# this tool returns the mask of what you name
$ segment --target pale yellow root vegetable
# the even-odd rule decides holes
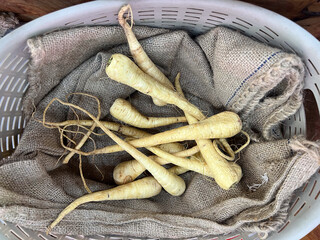
[[[120,10],[118,14],[118,19],[119,23],[124,30],[127,39],[131,54],[136,63],[142,71],[149,75],[155,79],[168,88],[174,90],[174,88],[172,84],[169,80],[156,66],[151,60],[146,53],[142,47],[134,34],[132,30],[132,26],[133,20],[132,11],[130,5],[124,5]],[[166,105],[166,102],[162,101],[157,98],[153,97],[154,104],[158,106],[162,106]],[[125,12],[129,12],[131,16],[131,25],[128,24],[126,20],[123,16]]]
[[[207,165],[202,158],[202,156],[189,156],[183,152],[179,152],[171,154],[160,149],[161,148],[151,147],[147,149],[152,152],[158,156],[150,156],[154,161],[161,165],[166,165],[164,164],[172,163],[182,168],[197,172],[206,176],[213,177]],[[113,177],[116,183],[120,185],[133,181],[146,170],[138,161],[134,160],[129,160],[131,161],[126,161],[121,163],[116,166],[113,173]],[[183,158],[188,157],[190,158]]]
[[[110,114],[115,118],[123,122],[135,127],[144,128],[153,128],[157,127],[164,126],[176,123],[186,122],[186,118],[184,116],[180,117],[147,117],[143,115],[136,109],[127,101],[123,99],[119,98],[118,97],[113,104],[110,109]]]
[[[121,54],[113,54],[109,60],[106,67],[106,72],[109,77],[117,82],[122,83],[131,87],[145,94],[158,99],[165,102],[169,104],[173,104],[186,112],[187,112],[199,120],[203,120],[205,117],[199,109],[195,106],[183,98],[176,92],[160,83],[155,79],[141,70],[136,64],[127,57]]]
[[[184,180],[176,175],[171,173],[166,169],[153,161],[130,144],[124,141],[112,132],[107,128],[94,116],[89,112],[82,108],[73,104],[65,102],[57,98],[52,99],[58,102],[63,105],[68,106],[81,111],[89,116],[97,125],[99,127],[114,141],[133,157],[146,167],[146,168],[154,177],[165,190],[172,195],[177,196],[181,195],[185,190],[186,186]]]
[[[168,143],[199,139],[226,138],[232,137],[240,132],[242,125],[241,121],[238,115],[232,112],[226,111],[210,117],[202,121],[196,123],[155,134],[151,136],[142,137],[142,138],[130,141],[129,144],[137,148],[154,146],[163,144]],[[84,152],[63,146],[70,151],[74,151],[79,154],[86,156],[97,154],[114,153],[112,152],[124,151],[121,147],[117,145],[114,145],[101,148],[91,152]]]
[[[223,138],[227,138],[232,137],[240,132],[242,126],[241,121],[238,115],[232,112],[226,111],[210,117],[202,121],[196,123],[155,134],[153,135],[130,141],[130,144],[137,148],[154,146],[167,143],[173,142],[177,142],[189,140],[202,139]],[[121,147],[114,145],[98,149],[93,153],[98,154],[109,153],[113,152],[122,151]],[[89,155],[93,154],[92,151]],[[210,142],[211,146],[213,144]]]
[[[113,178],[116,184],[121,185],[133,181],[147,169],[136,160],[134,159],[135,160],[126,161],[119,164],[114,168],[113,173]],[[183,153],[184,147],[183,145],[176,143],[170,143],[172,144],[167,144],[161,145],[158,147],[162,150],[166,152],[179,154]],[[164,165],[168,163],[168,162],[163,159],[159,158],[156,156],[149,156],[150,158],[156,162],[161,165]]]
[[[56,220],[54,220],[47,229],[47,234],[68,214],[80,205],[90,202],[97,202],[111,200],[121,200],[136,199],[140,199],[149,198],[158,195],[161,191],[161,185],[152,177],[146,177],[124,185],[118,186],[114,188],[110,189],[87,194],[77,199],[67,206],[59,215]]]
[[[218,185],[222,188],[226,190],[230,189],[233,185],[239,182],[242,176],[242,171],[240,166],[235,163],[230,163],[226,160],[217,152],[209,138],[204,137],[196,139],[196,142],[204,159],[208,166],[213,177]],[[177,90],[182,97],[184,96],[179,80],[181,74],[178,74],[175,80],[175,85]],[[189,124],[194,124],[199,121],[188,113],[186,111],[185,115]],[[229,131],[227,123],[224,127],[224,129],[227,133]],[[221,136],[218,138],[227,138]]]
[[[52,229],[68,214],[76,208],[81,205],[90,202],[95,202],[111,200],[119,200],[140,199],[149,198],[158,195],[161,191],[161,185],[156,181],[154,177],[150,176],[137,180],[133,182],[129,183],[110,189],[96,192],[85,195],[77,199],[67,206],[59,215],[56,220],[54,220],[47,229],[46,233],[49,234]],[[178,175],[185,173],[187,170],[180,167],[175,166],[168,170],[171,174]]]
[[[213,178],[213,175],[209,168],[207,164],[203,159],[204,158],[200,157],[191,156],[187,158],[179,157],[172,154],[166,152],[156,147],[148,147],[147,149],[153,153],[154,154],[160,157],[155,159],[157,161],[165,163],[171,163],[175,165],[201,174],[209,177]]]
[[[127,136],[131,137],[135,139],[145,137],[153,135],[142,130],[137,129],[133,127],[128,126],[117,123],[104,121],[100,121],[102,124],[110,130],[115,131]],[[93,125],[95,123],[91,120],[68,120],[68,121],[53,123],[55,122],[45,122],[45,125],[48,126],[52,127],[52,126],[56,127],[71,126],[80,126],[84,127],[86,126],[88,127]],[[185,150],[184,146],[178,143],[167,143],[169,144],[164,144],[160,145],[160,148],[168,152],[177,152]],[[198,151],[196,145],[192,150],[192,152],[196,152]],[[84,154],[81,155],[89,156],[83,152]],[[79,154],[82,151],[78,151]]]
[[[84,152],[80,150],[77,150],[73,148],[69,147],[64,144],[63,139],[64,135],[62,136],[60,136],[60,142],[62,147],[66,150],[71,151],[69,152],[74,152],[77,154],[83,155],[84,156],[88,156],[100,154],[104,154],[118,152],[124,151],[122,148],[117,145],[114,145],[98,149],[96,149],[93,151],[88,152]],[[199,152],[199,147],[197,146],[195,146],[193,147],[183,151],[184,152],[189,152],[188,155],[189,156],[198,152]],[[166,152],[170,145],[175,143],[167,143],[169,144],[164,144],[160,145],[160,148],[162,148],[166,150]],[[175,145],[172,146],[176,147]]]
[[[132,139],[143,138],[141,137],[151,136],[152,134],[146,132],[135,128],[119,124],[119,123],[110,122],[104,121],[99,121],[110,130],[118,132],[124,135],[132,137]],[[89,120],[70,120],[62,122],[45,122],[45,126],[54,127],[76,126],[83,127],[88,127],[93,125],[95,121]],[[184,151],[184,146],[178,143],[166,143],[168,144],[163,144],[159,146],[162,150],[173,153],[176,152]],[[63,147],[64,147],[71,152],[79,154],[85,156],[96,154],[93,152],[84,152],[77,150],[68,147],[63,144],[63,138],[61,138],[61,142]],[[197,146],[193,146],[195,147],[189,149],[191,155],[199,151]],[[61,135],[61,137],[68,137],[65,135]],[[60,131],[66,131],[64,128]],[[69,139],[70,142],[74,140]],[[128,139],[130,138],[125,138]],[[114,145],[117,146],[119,145]]]

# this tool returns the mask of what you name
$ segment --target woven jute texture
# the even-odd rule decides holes
[[[157,66],[173,81],[177,73],[181,72],[181,84],[188,100],[197,106],[208,116],[227,109],[238,113],[243,120],[244,126],[254,140],[238,157],[237,162],[242,167],[243,177],[237,185],[228,191],[221,189],[214,180],[192,172],[182,174],[188,188],[181,197],[173,197],[163,190],[158,196],[142,200],[114,201],[84,204],[68,215],[53,229],[53,233],[77,235],[108,234],[142,237],[179,239],[228,233],[236,230],[268,233],[279,228],[287,218],[290,198],[293,192],[315,173],[319,165],[319,143],[306,141],[302,136],[284,140],[280,130],[281,122],[298,110],[302,103],[302,91],[304,76],[303,63],[299,57],[255,41],[230,29],[219,27],[193,39],[184,31],[175,31],[135,26],[134,30],[144,49]],[[86,193],[78,171],[79,160],[76,154],[66,166],[59,161],[61,154],[66,154],[61,146],[57,129],[44,128],[39,121],[46,106],[54,97],[65,99],[66,95],[75,92],[90,93],[101,100],[102,119],[116,121],[109,114],[109,109],[115,99],[120,97],[128,100],[142,113],[148,116],[182,116],[183,112],[173,106],[158,107],[154,105],[151,98],[108,78],[105,72],[106,64],[112,53],[120,53],[130,56],[123,31],[118,27],[106,27],[98,26],[61,30],[30,39],[28,43],[31,53],[31,63],[28,75],[30,86],[23,100],[24,112],[29,119],[17,149],[10,158],[0,160],[0,215],[2,219],[33,229],[43,231],[69,203]],[[91,157],[82,157],[84,174],[90,189],[94,191],[115,187],[112,177],[113,168],[122,161],[132,159],[127,153],[122,152]],[[75,117],[72,110],[55,103],[48,110],[46,120],[57,122]],[[69,102],[79,105],[93,113],[97,113],[96,103],[86,96],[69,96]],[[93,136],[97,149],[114,143],[106,136]],[[153,129],[153,133],[182,125],[182,124]],[[93,150],[92,142],[83,145],[82,151]],[[78,114],[81,119],[89,118],[82,114]],[[34,105],[36,110],[31,118]]]

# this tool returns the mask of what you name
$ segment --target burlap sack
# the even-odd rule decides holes
[[[83,205],[64,218],[62,222],[53,229],[53,233],[77,235],[116,234],[127,236],[182,239],[227,233],[237,230],[268,233],[277,229],[286,220],[291,194],[316,172],[319,165],[319,145],[301,138],[269,140],[271,128],[278,130],[281,119],[291,113],[287,110],[280,116],[274,114],[278,109],[290,107],[297,109],[301,101],[292,107],[294,93],[301,100],[301,87],[303,83],[303,68],[300,58],[253,41],[233,31],[223,28],[217,28],[193,40],[185,31],[171,31],[141,27],[134,27],[143,47],[151,58],[172,81],[177,72],[181,72],[181,83],[188,99],[209,116],[226,108],[241,113],[247,129],[254,133],[259,142],[253,142],[240,156],[238,162],[243,170],[243,178],[237,186],[227,191],[220,189],[214,181],[190,171],[182,176],[188,186],[186,191],[181,197],[173,197],[163,191],[157,196],[150,199],[93,203]],[[122,31],[117,27],[82,27],[52,33],[28,40],[32,58],[29,76],[30,87],[24,99],[24,113],[30,117],[33,101],[37,111],[27,124],[19,145],[11,158],[0,160],[0,215],[2,219],[30,228],[43,231],[72,200],[86,193],[78,172],[77,156],[66,166],[57,161],[64,152],[60,144],[58,130],[45,128],[34,119],[41,118],[43,110],[53,97],[64,99],[67,94],[74,92],[83,92],[95,95],[102,101],[102,119],[111,120],[108,109],[117,97],[126,98],[146,116],[174,116],[182,115],[181,111],[172,106],[156,107],[150,98],[108,78],[105,73],[106,63],[112,53],[118,52],[130,55]],[[127,153],[116,153],[90,158],[83,157],[85,176],[91,191],[113,188],[112,170],[117,163],[131,158]],[[62,121],[72,116],[72,111],[55,103],[49,110],[47,116],[48,121]],[[68,100],[96,114],[96,104],[85,97],[71,96]],[[98,149],[112,143],[107,136],[94,137]],[[268,101],[274,105],[273,110],[266,115]],[[92,149],[92,143],[84,146],[85,151]],[[249,96],[247,103],[243,102],[243,96]],[[266,81],[262,88],[257,84]],[[97,168],[102,170],[104,180]],[[168,128],[160,128],[153,131],[160,131]],[[273,85],[267,88],[269,80]],[[257,69],[257,73],[248,78]],[[278,118],[269,118],[272,114]]]
[[[273,48],[263,44],[258,44],[253,40],[239,33],[236,33],[225,28],[217,28],[199,37],[198,41],[203,50],[208,58],[214,74],[214,84],[217,90],[216,93],[222,105],[228,109],[238,113],[242,117],[246,130],[250,131],[251,135],[257,140],[262,137],[269,140],[281,137],[278,124],[289,116],[294,114],[298,110],[302,103],[302,96],[304,69],[302,62],[296,55],[289,54],[279,49]]]

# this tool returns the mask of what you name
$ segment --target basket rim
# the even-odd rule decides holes
[[[55,19],[64,18],[66,17],[66,13],[73,17],[77,16],[81,17],[84,13],[87,14],[94,13],[96,9],[108,7],[113,8],[118,8],[124,4],[130,3],[134,7],[138,8],[144,4],[146,0],[131,0],[127,1],[123,0],[100,0],[96,1],[90,2],[80,4],[56,11],[36,19],[21,26],[8,34],[0,40],[0,52],[8,53],[13,52],[16,44],[24,44],[28,38],[56,29]],[[232,3],[232,9],[235,9],[241,13],[247,13],[251,11],[256,11],[260,16],[264,16],[266,23],[277,21],[283,25],[287,35],[295,39],[298,44],[300,42],[308,45],[308,49],[320,49],[320,42],[312,35],[307,31],[295,23],[281,15],[258,6],[248,3],[235,0],[197,0],[196,2],[193,0],[164,0],[160,1],[154,0],[148,0],[148,4],[154,7],[162,6],[167,3],[176,5],[196,7],[202,5],[205,7],[214,4],[220,4],[221,7],[229,7]],[[293,220],[294,224],[290,224],[285,231],[270,237],[270,239],[285,240],[290,236],[299,239],[306,235],[320,223],[320,204],[318,207],[314,207],[307,210],[301,215]],[[316,53],[316,55],[320,62],[320,50]],[[304,224],[308,221],[308,225]],[[307,43],[303,42],[307,40]]]

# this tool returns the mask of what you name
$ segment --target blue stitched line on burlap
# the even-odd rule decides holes
[[[265,60],[263,62],[258,68],[253,71],[255,72],[253,72],[246,78],[242,81],[240,85],[233,94],[228,100],[226,104],[227,107],[228,105],[233,98],[235,97],[239,90],[243,87],[244,83],[248,80],[260,70],[270,59],[279,53],[283,51],[279,51],[277,52],[276,52],[271,55]]]

